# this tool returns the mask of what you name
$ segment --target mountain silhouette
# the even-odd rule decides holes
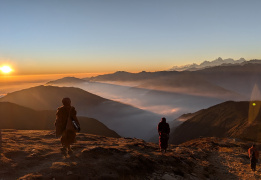
[[[163,76],[167,76],[171,73],[172,74],[177,74],[178,72],[159,71],[157,72],[148,72],[144,71],[137,73],[133,73],[122,71],[117,71],[117,72],[110,74],[99,75],[95,77],[87,78],[83,78],[84,80],[93,81],[139,81],[156,78]]]
[[[179,144],[189,140],[198,138],[203,137],[224,137],[237,138],[245,140],[257,141],[261,141],[260,134],[261,126],[261,122],[260,120],[261,116],[260,105],[261,101],[255,101],[256,105],[254,106],[249,102],[245,101],[239,102],[229,101],[222,103],[200,111],[190,115],[191,117],[175,129],[175,131],[171,133],[170,138],[170,143]],[[256,115],[253,118],[253,113]]]
[[[62,101],[61,103],[62,98],[71,96],[69,97],[72,99],[72,104],[78,104],[83,105],[83,104],[87,107],[97,105],[107,100],[105,99],[100,97],[82,90],[78,88],[68,88],[70,87],[60,88],[52,86],[37,86],[35,87],[34,87],[10,93],[0,99],[1,102],[5,101],[14,103],[27,107],[37,110],[55,110],[60,106],[62,105]]]
[[[237,100],[235,101],[244,100],[249,100],[252,91],[254,86],[257,85],[261,90],[261,83],[260,79],[261,75],[261,60],[251,60],[236,64],[224,64],[219,66],[209,67],[201,70],[193,71],[183,71],[179,72],[175,71],[146,72],[134,73],[122,72],[118,72],[111,74],[102,75],[90,78],[87,78],[91,81],[101,81],[105,82],[108,81],[117,83],[122,82],[135,82],[137,87],[147,88],[157,90],[161,90],[181,93],[182,92],[190,94],[200,94],[204,96],[215,96],[220,97],[227,100]]]
[[[15,104],[8,102],[0,102],[0,112],[1,116],[0,121],[0,127],[3,129],[9,129],[32,130],[48,130],[55,129],[54,124],[56,116],[56,111],[48,110],[42,111],[38,111],[28,108]],[[79,121],[81,125],[81,132],[86,133],[104,136],[113,137],[121,137],[117,133],[113,131],[108,128],[103,124],[97,120],[92,118],[84,117],[78,117]]]
[[[211,78],[204,75],[206,73],[197,72],[199,71],[193,72],[165,72],[158,72],[150,73],[146,72],[134,74],[135,73],[128,73],[128,76],[125,77],[122,73],[124,74],[127,72],[119,72],[114,74],[108,75],[101,75],[91,79],[93,81],[99,82],[100,81],[104,82],[105,81],[114,82],[115,84],[123,82],[136,82],[136,88],[142,88],[152,90],[156,90],[177,93],[202,96],[211,97],[215,97],[227,100],[242,100],[246,99],[245,94],[241,94],[242,91],[238,92],[234,89],[227,89],[221,85],[212,80]],[[235,82],[241,81],[239,80],[241,79],[236,77]],[[212,75],[210,72],[210,76],[215,76],[214,78],[219,75],[216,74]],[[141,76],[142,73],[145,76]],[[244,72],[241,73],[244,74]]]
[[[190,72],[190,71],[186,72],[178,71],[164,71],[148,72],[144,71],[137,73],[132,73],[124,71],[118,71],[114,73],[110,74],[99,75],[94,77],[86,78],[81,79],[83,80],[98,81],[139,81],[157,78],[166,76],[168,77],[174,75],[185,73],[188,74],[189,72],[193,75],[194,73],[201,72],[207,72],[211,73],[212,70],[214,74],[215,73],[218,73],[216,72],[222,70],[222,72],[226,71],[227,72],[234,71],[238,71],[242,73],[245,72],[253,72],[258,71],[260,70],[261,60],[253,60],[245,61],[244,59],[240,59],[238,62],[234,64],[230,62],[230,59],[228,59],[230,63],[221,64],[213,66],[207,66],[206,68],[202,69],[198,69],[198,70],[194,72],[194,71]],[[210,62],[206,61],[201,64],[207,64]],[[219,58],[217,60],[213,62],[220,62]],[[251,71],[251,66],[255,70]]]
[[[66,77],[52,81],[46,83],[46,85],[54,85],[65,84],[67,85],[74,84],[87,82],[88,81],[79,78],[73,77]]]
[[[78,88],[70,87],[41,86],[40,86],[26,89],[8,94],[0,99],[0,102],[11,102],[17,104],[37,110],[56,110],[62,104],[61,102],[62,98],[66,97],[70,97],[72,101],[72,105],[76,108],[78,116],[91,117],[97,119],[103,123],[111,129],[115,131],[120,135],[126,137],[135,137],[139,138],[148,139],[152,136],[151,132],[156,126],[158,122],[161,117],[159,115],[146,111],[124,104],[106,99],[95,95]]]
[[[238,65],[230,65],[213,67],[198,71],[197,71],[192,74],[205,77],[206,80],[212,82],[212,83],[231,91],[233,91],[243,95],[247,96],[248,98],[249,99],[254,86],[257,85],[260,89],[261,85],[260,79],[261,75],[261,65],[260,60],[255,60],[251,61],[247,61]]]
[[[246,61],[244,58],[240,58],[239,60],[235,60],[231,58],[227,59],[224,59],[224,60],[220,57],[212,61],[205,61],[198,65],[199,64],[195,64],[195,63],[182,66],[175,66],[170,69],[170,71],[194,71],[203,69],[215,66],[225,65],[226,64],[238,64],[242,63]]]
[[[193,73],[187,72],[177,74],[168,76],[168,77],[164,76],[157,78],[151,79],[146,81],[138,86],[137,87],[164,91],[178,93],[186,94],[203,96],[210,97],[214,97],[224,99],[230,99],[235,100],[242,99],[245,97],[244,96],[234,91],[229,90],[217,85],[210,80],[205,77],[204,76]]]

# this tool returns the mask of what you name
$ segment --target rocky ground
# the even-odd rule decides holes
[[[216,180],[233,179],[257,179],[261,178],[261,168],[255,173],[251,172],[249,164],[249,159],[247,155],[247,150],[252,142],[243,142],[233,139],[207,138],[203,138],[187,142],[177,146],[171,144],[166,154],[159,152],[157,144],[145,142],[139,139],[119,138],[113,138],[79,133],[77,136],[77,142],[73,147],[73,154],[61,153],[59,139],[54,138],[54,131],[6,130],[2,130],[2,138],[0,158],[0,180],[4,180],[23,179],[27,180],[32,179],[48,179],[52,180],[69,179],[88,179],[92,180],[101,179],[107,180],[114,179],[124,179],[128,180],[137,179],[160,180],[183,179],[212,179]]]

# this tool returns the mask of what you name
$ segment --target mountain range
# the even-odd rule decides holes
[[[261,64],[259,60],[252,60],[237,64],[230,64],[212,67],[196,71],[184,71],[180,72],[174,71],[152,72],[142,72],[138,73],[118,72],[112,74],[102,75],[86,79],[79,79],[72,77],[65,78],[50,82],[47,84],[63,86],[65,84],[71,87],[37,86],[8,94],[0,99],[0,102],[10,102],[39,111],[46,110],[50,110],[55,111],[61,104],[61,99],[68,96],[72,99],[72,103],[76,107],[79,116],[87,117],[91,117],[100,121],[110,128],[114,130],[121,136],[142,138],[146,140],[150,139],[157,134],[156,129],[157,124],[163,116],[167,117],[168,121],[173,120],[185,113],[195,112],[229,100],[238,101],[245,101],[249,100],[254,88],[260,89],[261,85],[260,79],[261,75]],[[119,84],[123,82],[124,84],[131,83],[133,84],[130,86]],[[108,99],[114,99],[114,102]],[[158,112],[153,113],[148,111]]]
[[[252,60],[250,61],[245,61],[239,64],[229,64],[221,66],[217,66],[206,68],[201,70],[193,71],[183,71],[179,72],[175,71],[147,72],[134,73],[122,72],[118,72],[111,74],[96,76],[98,77],[87,78],[88,80],[97,82],[108,82],[118,84],[122,82],[135,82],[137,87],[147,88],[157,90],[162,90],[170,92],[175,92],[189,94],[200,94],[203,96],[208,96],[215,97],[217,96],[222,97],[226,100],[245,100],[249,99],[249,97],[255,85],[261,87],[260,77],[261,73],[261,65],[260,60]]]
[[[261,83],[260,79],[261,75],[261,60],[251,60],[238,64],[228,64],[220,66],[211,67],[195,71],[183,71],[179,72],[175,71],[149,72],[132,73],[124,72],[117,72],[112,74],[102,75],[86,79],[89,82],[77,83],[73,85],[91,92],[110,99],[116,99],[121,102],[127,102],[130,104],[156,112],[166,117],[168,121],[177,119],[180,115],[199,111],[221,103],[227,101],[249,101],[254,94],[256,94],[255,89],[261,89]],[[60,83],[52,82],[56,85],[63,85]]]
[[[235,60],[231,58],[225,59],[223,59],[220,57],[212,61],[205,61],[200,64],[196,64],[196,63],[180,66],[174,66],[170,69],[168,70],[173,71],[193,71],[207,68],[215,66],[218,66],[226,64],[238,64],[242,63],[246,61],[244,58],[240,58],[239,60]]]

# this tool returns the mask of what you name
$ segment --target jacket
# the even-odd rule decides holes
[[[248,154],[250,159],[251,158],[251,154],[253,153],[254,150],[255,158],[258,159],[259,157],[259,151],[254,147],[252,147],[248,149]]]

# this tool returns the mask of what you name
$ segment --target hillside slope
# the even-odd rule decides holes
[[[76,108],[78,116],[91,117],[97,119],[111,129],[117,132],[120,136],[129,137],[133,137],[142,138],[146,140],[152,136],[151,132],[156,126],[158,122],[161,117],[156,114],[136,108],[132,106],[114,101],[109,100],[88,92],[83,90],[79,88],[69,87],[41,86],[30,88],[8,94],[0,99],[0,102],[10,102],[33,109],[38,110],[55,110],[62,105],[61,100],[65,97],[70,97],[73,106]]]
[[[0,99],[1,102],[10,102],[18,104],[27,107],[37,110],[55,110],[60,106],[62,105],[62,101],[61,103],[62,98],[66,97],[70,97],[72,99],[72,103],[74,104],[85,105],[86,108],[94,106],[104,102],[105,101],[107,101],[107,99],[102,98],[91,93],[89,93],[78,88],[72,88],[68,87],[60,88],[53,86],[38,86],[26,89],[10,93]]]
[[[32,130],[50,130],[55,129],[54,123],[56,116],[56,111],[36,111],[32,109],[17,105],[12,103],[6,102],[0,102],[0,112],[1,116],[0,121],[0,127],[4,129],[9,129]],[[86,133],[105,136],[112,137],[120,137],[116,132],[108,128],[102,123],[95,119],[86,117],[78,117],[79,121],[81,125],[81,132]]]
[[[238,142],[231,139],[205,138],[199,139],[185,143],[179,146],[171,145],[167,152],[163,154],[158,151],[158,145],[153,143],[147,143],[139,139],[111,138],[86,134],[81,133],[77,135],[77,143],[72,146],[74,154],[70,155],[61,153],[59,140],[54,138],[53,132],[49,131],[44,131],[2,130],[3,141],[0,146],[0,178],[7,180],[19,179],[22,180],[34,180],[38,179],[45,180],[53,179],[57,180],[62,179],[68,180],[73,179],[90,180],[113,180],[124,179],[128,180],[161,179],[192,179],[197,180],[208,179],[212,180],[261,178],[259,169],[254,175],[250,170],[249,161],[247,154],[247,150],[252,142]]]
[[[197,112],[195,114],[192,118],[190,118],[178,127],[177,127],[175,131],[171,133],[170,138],[170,143],[178,144],[189,140],[194,139],[201,137],[212,137],[210,136],[219,137],[230,137],[256,141],[261,141],[260,135],[261,123],[260,119],[261,115],[260,107],[261,101],[256,101],[254,106],[249,102],[238,102],[228,101]]]

